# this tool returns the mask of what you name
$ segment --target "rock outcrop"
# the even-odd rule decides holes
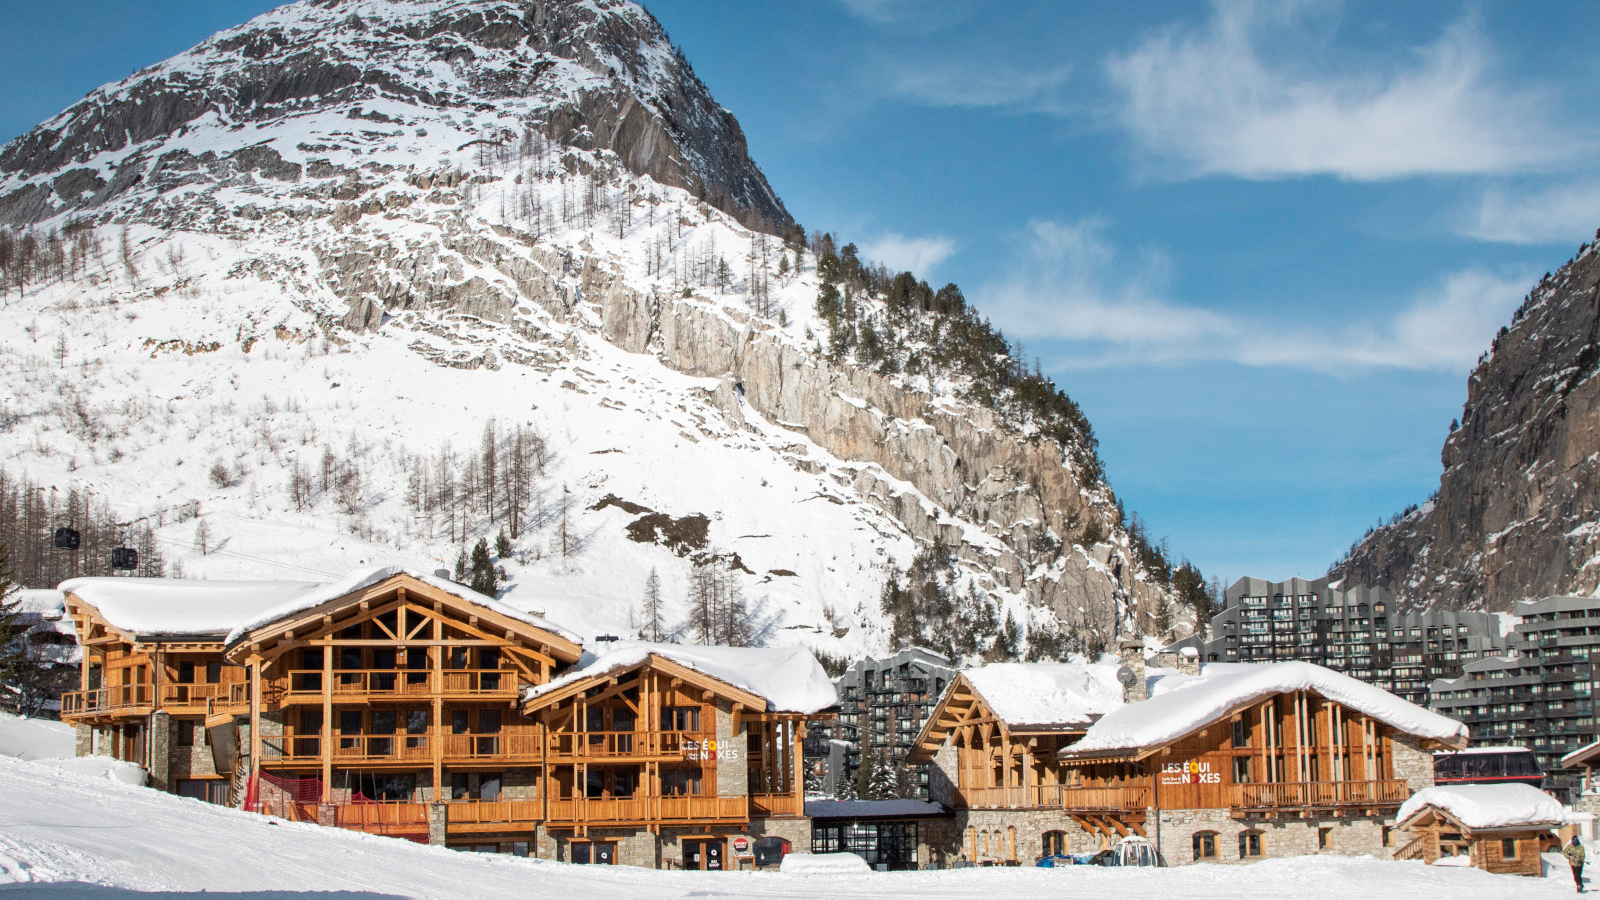
[[[1506,611],[1514,601],[1556,594],[1591,594],[1600,584],[1600,380],[1600,266],[1595,248],[1587,245],[1573,260],[1540,282],[1469,377],[1466,406],[1442,450],[1443,475],[1435,498],[1364,538],[1333,573],[1352,581],[1387,586],[1410,604]]]

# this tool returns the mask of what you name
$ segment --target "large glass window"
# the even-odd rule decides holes
[[[1197,861],[1217,858],[1216,832],[1207,831],[1194,833],[1192,840],[1192,846],[1193,858]]]

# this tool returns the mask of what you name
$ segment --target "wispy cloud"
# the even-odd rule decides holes
[[[987,62],[980,65],[935,64],[906,66],[892,71],[886,81],[896,94],[932,106],[977,107],[1013,107],[1036,111],[1062,112],[1068,108],[1058,96],[1060,90],[1070,79],[1073,71],[1071,65],[1060,65],[1037,71],[1003,67]]]
[[[877,25],[901,28],[916,31],[933,31],[953,24],[969,15],[985,4],[986,0],[839,0],[852,16]]]
[[[1457,231],[1462,235],[1485,241],[1521,244],[1565,244],[1591,240],[1596,227],[1600,225],[1600,182],[1585,182],[1552,186],[1532,194],[1514,196],[1503,188],[1491,188],[1485,192],[1475,211],[1462,221]]]
[[[1014,276],[980,289],[978,300],[1010,334],[1032,340],[1048,339],[1063,342],[1071,355],[1056,362],[1063,367],[1103,367],[1220,360],[1251,366],[1299,368],[1341,374],[1377,369],[1462,371],[1473,363],[1524,295],[1530,276],[1469,269],[1446,275],[1432,286],[1402,301],[1399,311],[1386,317],[1329,323],[1289,322],[1254,319],[1176,302],[1166,297],[1165,263],[1158,254],[1128,261],[1104,236],[1105,224],[1090,218],[1075,223],[1031,222]]]
[[[896,233],[886,233],[874,241],[864,243],[861,249],[864,258],[881,263],[894,271],[909,271],[923,279],[929,278],[938,265],[954,253],[958,247],[951,238],[939,236],[909,237]]]
[[[1141,149],[1175,163],[1179,176],[1228,175],[1255,180],[1322,174],[1363,182],[1433,174],[1503,173],[1538,168],[1586,148],[1586,143],[1562,136],[1547,124],[1550,102],[1541,90],[1513,87],[1496,80],[1493,52],[1470,17],[1446,29],[1435,42],[1414,49],[1404,61],[1383,67],[1316,64],[1328,54],[1313,51],[1335,26],[1328,3],[1263,4],[1246,0],[1216,0],[1210,20],[1199,28],[1170,27],[1154,34],[1129,53],[1108,58],[1107,73],[1118,98],[1115,116]]]

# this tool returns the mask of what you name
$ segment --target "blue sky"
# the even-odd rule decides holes
[[[741,119],[754,156],[798,220],[860,244],[867,254],[940,283],[952,281],[1027,348],[1091,416],[1114,488],[1173,549],[1218,577],[1317,575],[1368,527],[1437,488],[1440,444],[1465,398],[1465,374],[1538,276],[1557,267],[1600,226],[1600,128],[1586,115],[1600,95],[1600,5],[1590,3],[1252,2],[1104,4],[965,0],[656,0],[648,4],[718,99]],[[120,78],[275,4],[234,0],[12,5],[0,43],[0,141],[17,135],[104,82]]]

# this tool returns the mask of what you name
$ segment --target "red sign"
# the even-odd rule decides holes
[[[748,838],[744,837],[735,837],[733,840],[733,847],[736,853],[747,853],[750,849],[750,842]]]

